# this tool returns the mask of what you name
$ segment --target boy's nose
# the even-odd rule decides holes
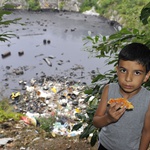
[[[126,75],[126,79],[124,79],[128,82],[131,82],[132,80],[132,74],[128,73]]]

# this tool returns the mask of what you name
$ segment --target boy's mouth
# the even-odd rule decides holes
[[[132,86],[130,85],[123,85],[123,88],[128,89],[132,89]]]

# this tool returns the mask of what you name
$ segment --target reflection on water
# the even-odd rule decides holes
[[[104,67],[104,60],[102,59],[91,58],[89,53],[83,50],[83,43],[84,45],[83,37],[87,36],[89,31],[91,31],[93,35],[99,34],[106,35],[110,35],[116,31],[106,22],[108,21],[103,18],[92,16],[86,16],[82,14],[69,12],[62,12],[56,13],[45,11],[47,12],[36,12],[16,11],[10,16],[6,16],[6,18],[10,19],[22,17],[21,18],[20,22],[25,24],[24,26],[17,24],[13,24],[8,27],[4,27],[0,28],[1,32],[2,33],[6,31],[13,31],[18,37],[11,38],[10,42],[0,43],[0,53],[2,54],[10,50],[11,56],[4,58],[0,58],[1,68],[0,67],[1,86],[2,90],[7,88],[7,94],[12,91],[12,89],[18,88],[18,83],[20,80],[24,80],[28,81],[37,76],[41,76],[44,72],[47,76],[52,75],[56,75],[71,76],[78,81],[82,81],[90,84],[91,80],[90,73],[93,70],[97,70],[104,73],[108,68]],[[12,74],[13,70],[19,68],[24,69],[24,74],[18,75]],[[52,66],[49,66],[44,59],[49,56],[54,56],[54,58],[50,59]],[[21,57],[18,53],[23,51],[24,53]],[[45,39],[46,43],[43,43]]]

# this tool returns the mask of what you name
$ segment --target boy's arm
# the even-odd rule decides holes
[[[99,103],[98,107],[95,113],[93,120],[93,125],[98,128],[100,128],[109,124],[115,122],[122,116],[125,111],[125,108],[118,109],[121,107],[121,104],[113,103],[108,107],[110,108],[107,108],[108,93],[109,85],[106,85],[103,90],[100,102]]]
[[[147,150],[149,146],[150,142],[150,104],[149,107],[145,117],[144,126],[143,125],[142,135],[141,139],[140,146],[139,150]]]

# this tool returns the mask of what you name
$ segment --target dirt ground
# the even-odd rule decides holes
[[[60,136],[52,137],[52,135],[51,134],[46,132],[40,128],[28,125],[20,121],[21,122],[17,123],[13,121],[8,121],[10,122],[5,122],[0,124],[0,142],[1,140],[1,139],[5,139],[10,138],[8,142],[5,144],[1,144],[0,146],[0,150],[61,150],[97,150],[98,145],[97,144],[93,147],[90,146],[89,140],[84,140],[86,139],[79,140],[79,137],[70,137]],[[147,150],[150,150],[150,146],[149,149]]]
[[[13,121],[8,122],[2,123],[0,125],[0,139],[9,138],[11,139],[5,144],[0,146],[0,150],[60,150],[58,149],[65,150],[97,150],[97,144],[93,147],[91,147],[89,142],[90,141],[82,139],[80,141],[78,137],[68,137],[60,136],[52,137],[52,135],[46,132],[39,128],[27,125],[22,122],[17,123]]]

